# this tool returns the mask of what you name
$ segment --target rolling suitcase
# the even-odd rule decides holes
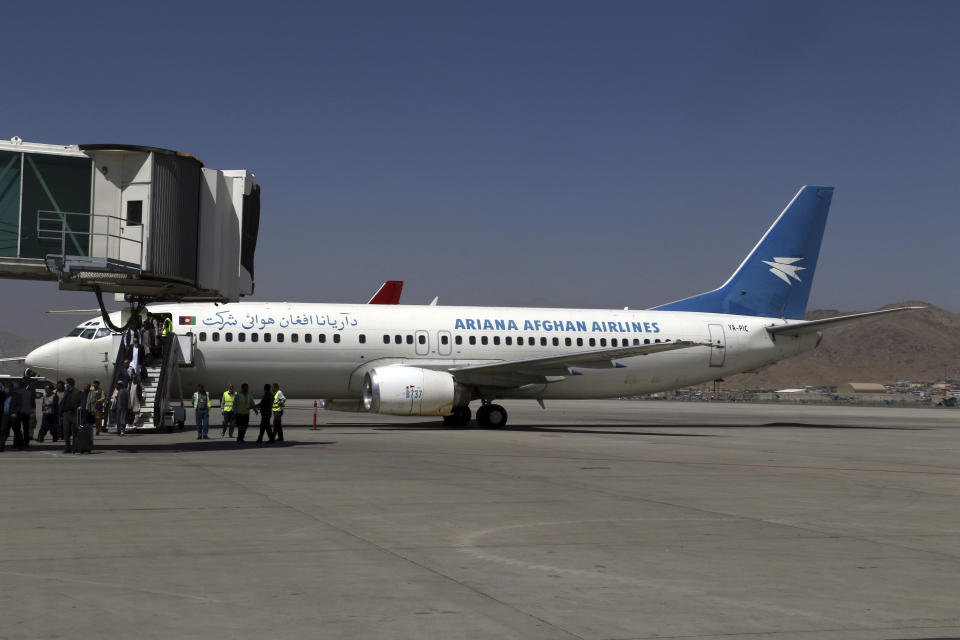
[[[88,421],[83,420],[83,413],[81,409],[78,413],[77,429],[74,436],[73,449],[73,453],[89,453],[93,451],[94,433],[94,425]]]

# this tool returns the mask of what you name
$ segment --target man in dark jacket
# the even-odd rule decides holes
[[[14,398],[9,383],[3,382],[0,386],[0,453],[5,450],[6,444],[11,426],[11,411],[13,408],[15,416],[15,407],[12,406]]]
[[[20,398],[18,405],[18,419],[23,448],[28,448],[32,435],[31,418],[35,416],[36,410],[36,401],[34,392],[29,381],[22,381],[18,391]]]
[[[63,426],[63,436],[65,448],[65,452],[72,453],[72,439],[75,435],[75,431],[78,424],[78,410],[83,406],[85,398],[82,392],[75,387],[75,382],[73,378],[67,378],[64,398],[59,408],[61,419]]]

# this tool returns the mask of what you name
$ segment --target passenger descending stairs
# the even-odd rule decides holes
[[[143,390],[144,400],[141,404],[139,413],[135,418],[134,427],[139,431],[152,431],[157,429],[157,425],[154,424],[154,410],[161,369],[159,366],[149,366],[145,368],[148,378],[143,384]]]

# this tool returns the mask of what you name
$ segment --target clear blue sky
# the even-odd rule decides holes
[[[922,299],[958,312],[960,120],[960,2],[763,2],[317,2],[11,3],[4,7],[4,61],[0,137],[61,144],[113,142],[159,146],[192,153],[210,167],[251,169],[263,188],[263,215],[256,267],[258,300],[364,301],[383,279],[405,279],[404,302],[424,303],[439,294],[441,304],[647,307],[712,288],[724,281],[801,184],[814,183],[837,186],[810,308],[866,309],[905,299]],[[95,306],[90,294],[60,294],[52,284],[0,282],[6,304],[0,327],[22,334],[60,335],[77,318],[37,318],[43,310]]]

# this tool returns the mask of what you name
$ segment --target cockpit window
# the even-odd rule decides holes
[[[97,339],[105,337],[110,335],[111,333],[109,329],[105,328],[101,328],[97,330],[95,337]]]
[[[84,327],[77,327],[72,330],[68,333],[67,337],[76,337],[80,335],[84,329],[82,328]]]
[[[80,335],[81,338],[89,339],[93,339],[95,332],[96,334],[96,329],[89,328],[91,329],[84,329]]]

